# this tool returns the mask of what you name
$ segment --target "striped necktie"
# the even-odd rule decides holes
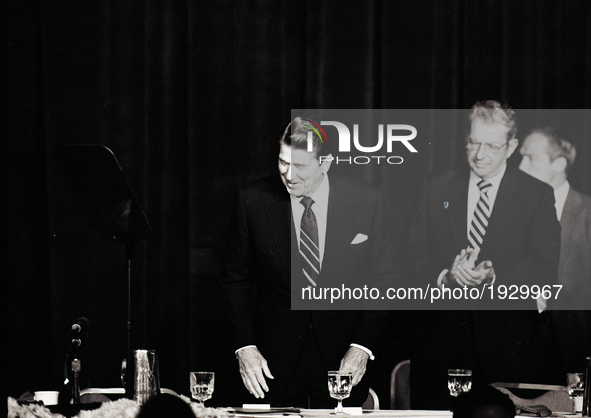
[[[474,250],[475,260],[477,258],[481,248],[488,224],[491,213],[491,207],[488,195],[487,196],[488,189],[492,186],[491,183],[485,180],[481,180],[477,184],[480,190],[480,198],[474,211],[468,235],[468,239]]]
[[[310,284],[316,287],[320,269],[320,257],[318,231],[317,221],[314,213],[311,208],[314,202],[310,197],[306,196],[300,202],[305,208],[301,221],[300,236],[300,244],[299,249],[302,265],[303,272]]]

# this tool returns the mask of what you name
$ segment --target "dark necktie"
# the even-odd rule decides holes
[[[491,213],[491,208],[489,199],[487,193],[492,184],[485,180],[481,180],[477,184],[480,190],[480,198],[475,209],[469,231],[468,238],[469,241],[474,250],[475,260],[477,258],[481,248],[488,224]]]
[[[299,250],[301,259],[303,272],[310,284],[316,287],[320,269],[320,257],[318,231],[318,227],[316,218],[311,208],[314,202],[310,197],[306,196],[300,202],[305,208],[301,221]]]

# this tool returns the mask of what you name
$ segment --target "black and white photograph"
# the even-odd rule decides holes
[[[7,104],[5,150],[8,195],[5,228],[8,417],[259,417],[328,418],[332,416],[437,417],[591,416],[591,2],[582,0],[560,2],[526,0],[310,1],[255,0],[47,1],[24,0],[7,3]]]

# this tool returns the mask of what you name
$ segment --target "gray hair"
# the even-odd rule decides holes
[[[472,122],[477,119],[481,120],[487,123],[498,123],[502,124],[508,128],[507,137],[507,141],[514,139],[517,132],[517,123],[515,113],[511,107],[507,105],[502,105],[496,101],[492,100],[482,101],[478,102],[471,108],[471,112],[469,118],[471,123]]]

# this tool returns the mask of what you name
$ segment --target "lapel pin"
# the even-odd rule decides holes
[[[444,209],[447,209],[449,207],[449,203],[448,201],[444,201],[443,205]]]

